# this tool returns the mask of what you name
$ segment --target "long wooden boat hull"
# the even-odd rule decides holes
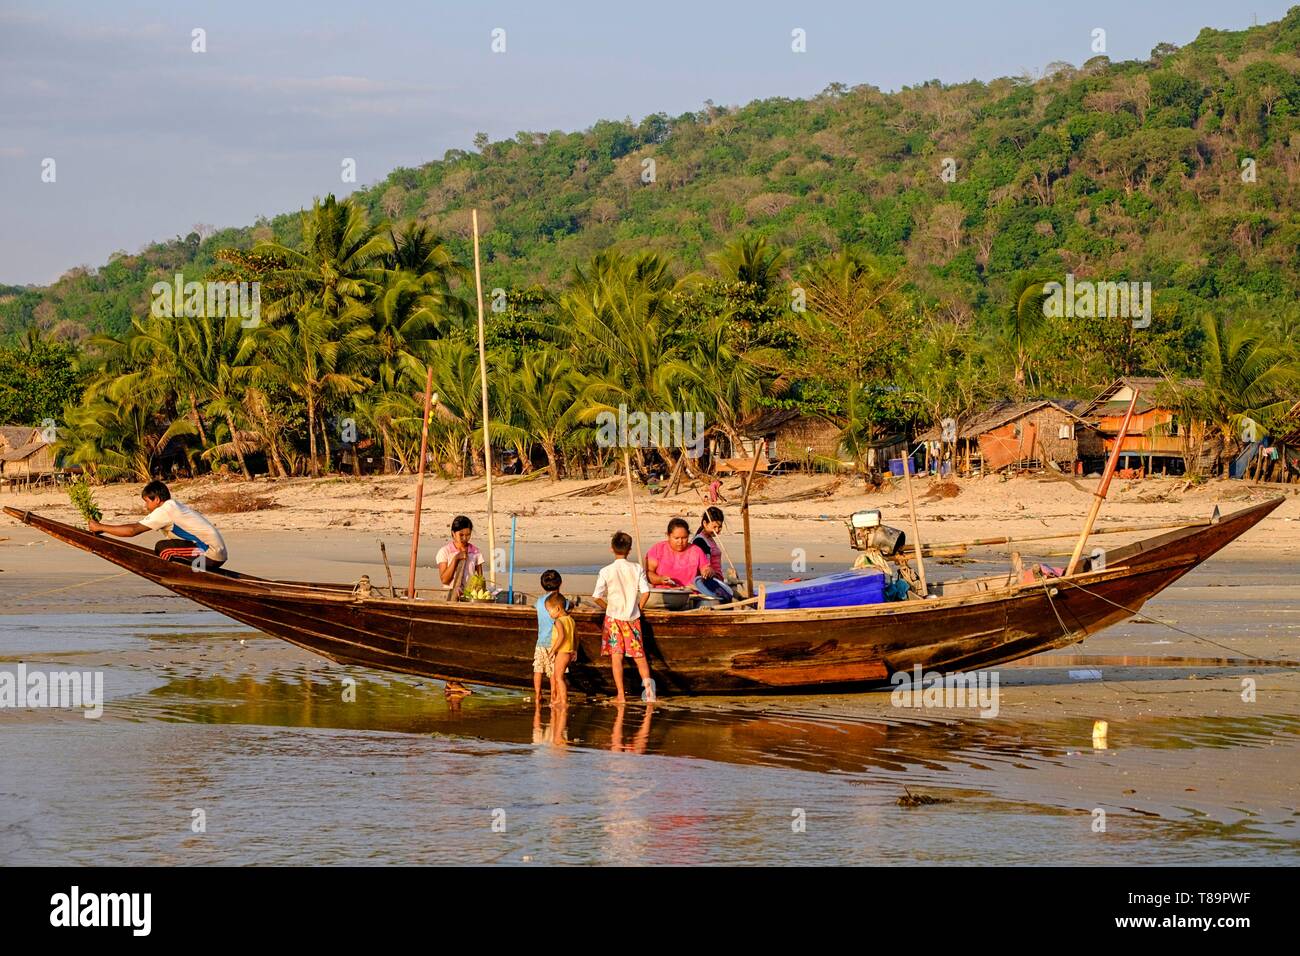
[[[1177,530],[1106,552],[1106,569],[1028,584],[995,582],[943,592],[938,598],[857,607],[771,611],[743,610],[647,611],[644,626],[649,662],[661,695],[843,692],[883,685],[897,671],[953,671],[989,667],[1073,643],[1133,615],[1149,599],[1265,518],[1285,499],[1279,498],[1249,507],[1202,526]],[[353,596],[352,586],[274,581],[226,570],[200,571],[159,559],[153,552],[119,539],[98,535],[33,513],[4,508],[10,516],[240,622],[337,662],[436,678],[514,688],[531,688],[536,616],[533,607]],[[580,693],[613,693],[611,669],[601,654],[601,615],[596,609],[576,609],[578,654],[569,672],[571,686]],[[633,671],[629,671],[629,688],[639,687]]]

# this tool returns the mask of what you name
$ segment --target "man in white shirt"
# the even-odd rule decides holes
[[[155,480],[148,483],[142,490],[142,498],[148,513],[141,521],[132,524],[108,525],[91,519],[88,525],[89,531],[124,537],[132,537],[153,530],[175,534],[155,544],[154,551],[163,559],[192,564],[195,559],[202,557],[202,567],[215,568],[225,563],[228,557],[226,545],[219,531],[199,512],[171,498],[169,489],[163,482]]]
[[[627,560],[633,543],[630,535],[621,531],[612,536],[611,548],[616,560],[600,570],[593,595],[596,604],[605,610],[605,620],[602,632],[602,656],[609,656],[617,692],[616,702],[625,702],[623,667],[625,655],[634,660],[643,683],[642,700],[654,703],[656,694],[644,650],[641,625],[641,612],[650,594],[650,586],[642,565]]]

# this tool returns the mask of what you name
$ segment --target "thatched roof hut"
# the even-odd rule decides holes
[[[956,430],[957,459],[966,471],[978,469],[988,472],[1014,465],[1055,463],[1061,470],[1072,471],[1078,458],[1080,433],[1090,427],[1072,410],[1075,403],[1071,400],[1038,399],[1024,402],[1004,401],[958,423]],[[920,442],[940,442],[943,438],[942,426],[936,425],[917,437]]]

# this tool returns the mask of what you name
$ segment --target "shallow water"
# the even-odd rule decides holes
[[[101,720],[86,720],[78,710],[0,710],[0,863],[168,864],[173,863],[1055,863],[1281,863],[1300,859],[1295,800],[1300,744],[1294,682],[1279,690],[1268,707],[1234,709],[1216,678],[1288,679],[1293,671],[1239,658],[1293,656],[1298,618],[1288,602],[1248,600],[1205,577],[1149,610],[1153,617],[1211,628],[1217,642],[1252,641],[1231,655],[1151,624],[1131,623],[1069,652],[1040,656],[1000,671],[1008,702],[996,718],[892,708],[889,692],[828,698],[671,700],[656,706],[575,703],[561,722],[520,694],[483,688],[456,706],[445,700],[439,683],[334,665],[206,612],[0,615],[0,668],[103,670],[107,700]],[[1063,695],[1079,691],[1075,668],[1095,670],[1114,699],[1156,700],[1165,694],[1201,694],[1205,705],[1116,723],[1102,749],[1091,742],[1092,718]],[[1216,783],[1240,774],[1285,782],[1257,795],[1247,786],[1215,791]],[[908,791],[943,801],[926,806],[899,806]],[[1107,810],[1106,832],[1094,832],[1096,807]],[[1147,775],[1179,781],[1154,793]]]

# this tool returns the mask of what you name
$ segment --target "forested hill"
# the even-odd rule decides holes
[[[586,132],[525,133],[493,144],[480,135],[473,151],[454,150],[419,168],[398,170],[356,195],[376,219],[426,218],[466,260],[470,208],[479,207],[490,286],[553,285],[575,265],[608,246],[669,251],[684,271],[705,266],[706,256],[738,232],[759,232],[793,251],[792,267],[846,244],[907,260],[917,293],[931,310],[955,319],[991,320],[1020,274],[1151,281],[1162,313],[1188,315],[1209,300],[1293,298],[1300,289],[1300,11],[1297,6],[1281,21],[1234,33],[1207,29],[1181,49],[1162,43],[1146,61],[1049,64],[1039,75],[951,85],[930,81],[889,95],[869,86],[833,85],[812,100],[767,99],[736,108],[713,106],[679,116],[598,122]],[[0,338],[15,338],[33,324],[47,337],[81,338],[88,330],[119,333],[148,306],[150,284],[179,270],[200,279],[218,249],[272,237],[292,243],[299,233],[297,212],[248,226],[151,245],[137,254],[119,254],[97,269],[75,268],[47,289],[0,289]]]

